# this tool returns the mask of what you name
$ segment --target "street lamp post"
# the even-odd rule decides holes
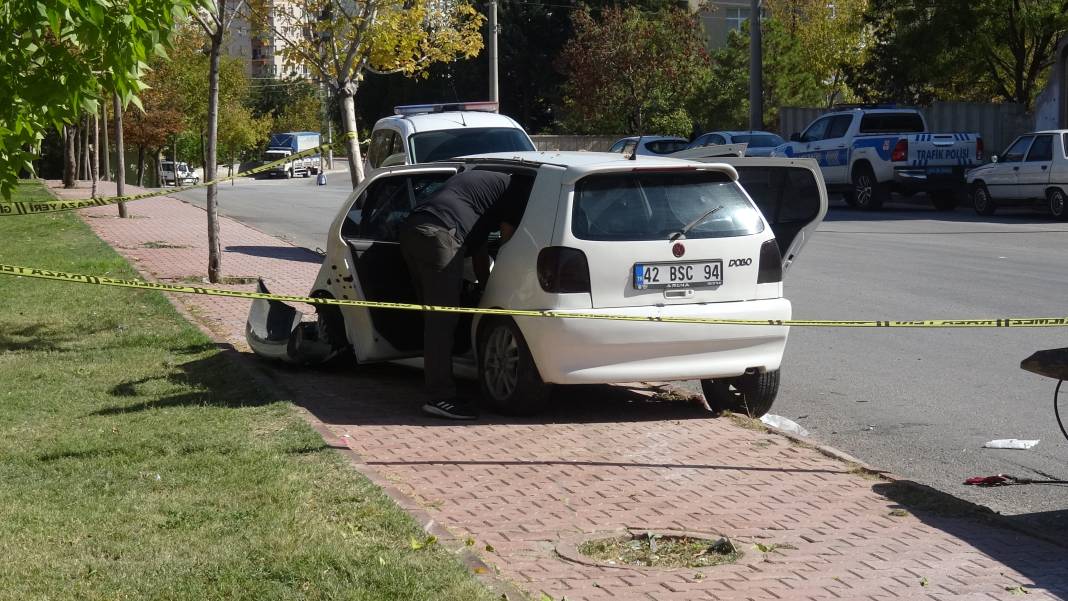
[[[489,29],[488,36],[489,82],[489,100],[493,102],[499,102],[498,77],[498,58],[497,35],[498,31],[497,18],[497,4],[496,0],[489,0],[488,5],[488,25]]]

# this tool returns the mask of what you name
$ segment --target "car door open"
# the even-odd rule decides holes
[[[773,230],[782,258],[784,271],[789,267],[825,216],[828,208],[828,196],[819,165],[812,159],[798,159],[751,157],[722,157],[705,159],[701,162],[717,162],[732,165],[738,172],[739,182],[756,204]]]

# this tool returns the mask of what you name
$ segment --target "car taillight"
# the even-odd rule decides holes
[[[977,138],[976,143],[976,162],[981,163],[983,159],[984,150],[984,146],[982,138]]]
[[[906,139],[903,138],[898,140],[893,149],[891,159],[894,162],[904,161],[907,160],[908,150],[908,143]]]
[[[771,239],[762,244],[760,252],[758,276],[757,284],[768,283],[782,282],[782,260],[776,239]]]
[[[546,247],[539,252],[537,263],[537,274],[539,282],[544,291],[552,293],[573,293],[590,292],[590,276],[587,258],[581,250],[567,247]]]

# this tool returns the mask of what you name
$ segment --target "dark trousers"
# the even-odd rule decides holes
[[[444,306],[459,306],[462,284],[464,254],[462,245],[454,235],[454,231],[435,224],[403,225],[400,234],[400,246],[412,277],[421,304]],[[454,343],[454,334],[459,315],[454,313],[428,312],[424,314],[424,347],[425,385],[428,398],[433,400],[448,399],[455,396],[456,390],[452,368],[452,351]]]

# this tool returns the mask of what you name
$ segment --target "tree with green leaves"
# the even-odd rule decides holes
[[[926,104],[934,100],[997,101],[1011,102],[1030,107],[1047,79],[1057,41],[1068,32],[1068,2],[1059,0],[872,0],[865,19],[872,31],[871,44],[865,62],[848,72],[849,84],[866,100]]]
[[[445,3],[434,0],[365,0],[358,2],[339,2],[335,0],[292,0],[282,3],[265,0],[251,0],[253,20],[260,27],[271,30],[283,42],[279,50],[289,65],[307,67],[316,79],[324,82],[341,100],[341,116],[348,148],[350,176],[354,188],[363,180],[363,169],[356,118],[355,98],[366,73],[401,73],[410,77],[425,76],[431,64],[477,55],[482,47],[480,27],[484,19],[466,0]]]
[[[708,78],[708,55],[703,34],[696,14],[677,8],[667,8],[649,15],[637,8],[609,7],[596,16],[588,9],[577,10],[572,17],[575,35],[562,50],[560,62],[566,76],[564,88],[564,106],[567,111],[566,123],[578,133],[687,134],[692,130],[693,118],[688,109]]]
[[[78,122],[82,115],[94,113],[113,90],[123,102],[137,102],[137,96],[142,90],[146,64],[151,56],[165,52],[170,31],[191,5],[193,0],[39,0],[32,1],[5,2],[0,9],[0,39],[7,40],[0,52],[0,193],[9,199],[21,169],[33,172],[32,164],[47,128],[61,129]]]

